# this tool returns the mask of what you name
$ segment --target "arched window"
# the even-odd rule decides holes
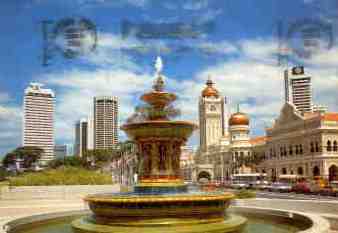
[[[318,152],[320,151],[319,143],[316,141],[315,144],[315,151]]]
[[[327,151],[330,151],[328,152],[332,151],[332,147],[331,142],[329,139],[327,142]]]
[[[286,168],[282,168],[282,173],[283,175],[287,174],[287,169]]]
[[[337,142],[336,139],[333,143],[333,151],[335,151],[336,153],[337,149]]]
[[[295,145],[295,154],[297,155],[299,152],[298,145]]]
[[[302,167],[298,167],[297,171],[298,175],[303,175],[303,168]]]
[[[301,143],[299,146],[299,154],[303,154],[303,148]]]
[[[310,152],[314,153],[313,152],[315,151],[314,147],[314,143],[312,141],[310,144]]]
[[[292,155],[293,153],[293,148],[291,144],[289,147],[289,155]]]

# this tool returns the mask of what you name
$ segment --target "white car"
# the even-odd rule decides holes
[[[250,184],[245,182],[237,181],[235,181],[231,183],[230,188],[237,189],[246,189],[250,187]]]
[[[291,192],[292,190],[292,185],[288,183],[279,182],[276,182],[272,183],[269,187],[268,185],[268,189],[269,191],[282,192]]]

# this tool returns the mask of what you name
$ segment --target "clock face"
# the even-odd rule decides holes
[[[210,105],[210,106],[209,110],[212,111],[216,111],[216,106],[214,105]]]

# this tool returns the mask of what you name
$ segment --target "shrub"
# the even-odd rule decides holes
[[[241,190],[237,191],[233,194],[235,194],[235,198],[238,199],[256,198],[256,193],[254,191],[246,190]]]
[[[106,174],[100,173],[96,171],[90,171],[82,168],[68,167],[63,168],[45,170],[40,172],[33,172],[25,173],[15,177],[10,177],[9,182],[10,186],[39,186],[62,185],[95,185],[112,184],[112,179],[110,174]]]

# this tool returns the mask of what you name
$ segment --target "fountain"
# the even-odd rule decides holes
[[[304,233],[327,233],[330,225],[322,218],[308,214],[281,210],[233,206],[228,209],[233,194],[222,192],[189,191],[179,175],[179,159],[181,147],[197,127],[194,123],[183,121],[175,121],[170,119],[178,112],[171,105],[176,99],[175,95],[164,90],[164,78],[161,73],[162,67],[162,60],[158,58],[156,64],[156,79],[151,92],[143,94],[141,98],[146,104],[136,109],[136,113],[131,116],[122,128],[137,145],[139,150],[139,167],[138,171],[139,180],[133,191],[125,193],[97,194],[84,197],[89,206],[90,210],[58,212],[21,218],[8,222],[4,227],[8,233],[49,233],[53,232],[68,233],[170,233],[223,233],[227,232],[256,233],[295,233],[300,231]]]
[[[197,126],[191,122],[181,121],[174,121],[169,119],[176,111],[171,104],[177,96],[164,90],[164,80],[161,73],[162,67],[161,57],[156,59],[156,79],[151,92],[141,95],[141,100],[147,104],[143,107],[138,108],[138,113],[134,114],[121,129],[125,131],[128,137],[137,144],[139,153],[139,180],[133,191],[129,193],[88,195],[85,199],[93,213],[91,217],[83,217],[72,222],[73,231],[77,233],[128,232],[137,229],[137,233],[146,232],[201,232],[205,233],[212,232],[240,232],[247,220],[243,217],[226,214],[226,210],[229,205],[233,195],[229,193],[219,192],[189,192],[180,175],[180,169],[179,165],[181,148]]]

